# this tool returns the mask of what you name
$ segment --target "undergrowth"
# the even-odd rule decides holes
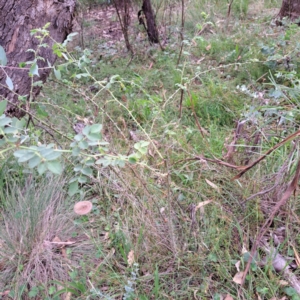
[[[102,125],[100,150],[108,156],[98,164],[94,163],[95,149],[82,146],[81,150],[87,150],[85,158],[75,163],[65,152],[64,173],[59,181],[47,173],[41,177],[25,166],[17,172],[16,178],[1,177],[2,227],[0,231],[0,241],[3,246],[0,255],[2,294],[8,289],[10,298],[22,299],[38,297],[57,300],[61,293],[73,299],[239,299],[275,299],[289,295],[298,299],[292,288],[283,284],[282,277],[268,264],[261,265],[257,259],[252,263],[243,288],[233,280],[234,276],[245,268],[250,250],[261,227],[294,176],[299,153],[298,138],[286,142],[241,177],[232,180],[243,169],[237,167],[249,165],[299,127],[298,32],[292,24],[276,27],[268,10],[278,4],[273,1],[262,1],[263,12],[253,21],[251,13],[255,1],[234,1],[230,17],[226,17],[228,7],[224,1],[191,1],[186,4],[186,25],[184,41],[180,41],[178,16],[180,9],[180,1],[164,1],[165,14],[156,1],[157,17],[165,27],[161,29],[164,36],[164,51],[140,39],[132,59],[122,50],[123,42],[116,39],[113,48],[98,46],[105,42],[92,39],[95,35],[90,25],[86,31],[85,44],[92,47],[88,52],[78,47],[68,51],[76,63],[67,68],[61,68],[61,79],[54,75],[43,88],[43,94],[31,105],[38,108],[36,115],[57,130],[55,135],[30,127],[43,143],[55,142],[64,150],[67,144],[60,133],[65,133],[71,140],[74,136],[73,130],[80,122],[85,126]],[[283,255],[297,257],[299,247],[299,206],[296,193],[274,220],[269,235],[273,241],[278,228],[284,228],[285,235],[277,246]],[[45,247],[45,240],[51,242],[57,236],[64,242],[81,231],[87,237],[88,243],[80,240],[77,247],[72,248],[68,245],[55,250]],[[71,212],[74,199],[79,200],[88,199],[92,201],[94,208],[91,214],[78,218]],[[74,170],[82,173],[72,199],[67,186]],[[81,69],[77,66],[82,57],[90,61]],[[184,43],[182,58],[178,61],[180,43]],[[131,42],[138,41],[133,35]],[[78,143],[82,137],[77,135]]]

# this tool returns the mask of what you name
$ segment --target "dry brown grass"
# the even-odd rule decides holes
[[[39,181],[31,180],[23,190],[17,183],[12,181],[8,185],[9,190],[6,195],[6,201],[7,205],[2,213],[2,225],[0,228],[0,239],[1,243],[0,256],[1,267],[0,282],[0,289],[10,289],[14,290],[15,298],[20,297],[26,299],[25,295],[32,287],[39,286],[49,287],[52,280],[63,281],[67,281],[69,277],[68,272],[78,268],[80,260],[84,254],[91,252],[93,247],[86,237],[80,243],[73,238],[74,235],[84,234],[83,229],[75,225],[74,220],[76,217],[70,204],[68,204],[68,198],[63,188],[65,180],[61,178],[55,178],[52,176]],[[24,294],[21,295],[18,289],[24,285]]]

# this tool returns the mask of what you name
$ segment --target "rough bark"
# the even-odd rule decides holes
[[[283,17],[287,17],[291,19],[293,21],[300,17],[300,0],[283,0],[282,4],[278,17],[283,18]]]
[[[17,105],[20,105],[18,95],[25,96],[29,99],[33,99],[39,94],[41,87],[36,86],[32,88],[32,92],[30,95],[31,87],[31,79],[28,74],[28,65],[23,69],[19,69],[19,63],[34,60],[34,53],[25,51],[29,49],[36,50],[39,43],[40,42],[29,33],[31,29],[41,28],[47,23],[51,23],[48,28],[51,38],[47,38],[42,42],[48,44],[48,47],[40,49],[38,55],[44,58],[44,60],[38,60],[39,76],[33,76],[33,82],[40,81],[45,82],[48,76],[51,71],[48,67],[48,61],[52,66],[57,58],[52,51],[52,46],[55,41],[61,43],[72,30],[72,22],[75,12],[75,0],[0,0],[0,44],[4,49],[7,55],[8,63],[4,70],[0,69],[0,101],[6,99],[9,101],[6,112],[9,116],[15,116],[19,118],[24,115],[24,111],[18,109]],[[5,71],[11,79],[14,85],[14,90],[10,91],[6,86],[5,81],[6,78]]]
[[[151,0],[143,0],[142,10],[143,10],[146,19],[147,27],[147,32],[149,40],[152,43],[159,43],[159,37],[154,15],[151,4]]]

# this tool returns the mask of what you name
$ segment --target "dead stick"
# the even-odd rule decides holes
[[[230,2],[228,7],[227,18],[231,17],[230,16],[231,8],[233,1],[234,0],[230,0],[232,1]]]
[[[179,108],[179,118],[181,118],[182,114],[182,107],[183,97],[184,91],[185,90],[181,89],[180,101]]]
[[[233,180],[238,179],[246,172],[249,170],[271,153],[278,148],[283,145],[290,140],[291,140],[300,135],[300,130],[297,131],[286,138],[280,142],[270,149],[263,155],[258,159],[252,163],[246,166],[239,167],[240,170],[243,170],[233,178]]]
[[[271,224],[276,214],[279,210],[281,206],[285,205],[287,201],[290,197],[295,191],[297,187],[299,179],[300,171],[300,159],[299,159],[297,167],[294,178],[293,179],[284,193],[280,200],[273,209],[271,214],[261,228],[252,248],[250,253],[250,257],[248,261],[245,269],[243,273],[241,287],[244,284],[246,276],[249,271],[250,267],[253,257],[255,254],[259,243]]]

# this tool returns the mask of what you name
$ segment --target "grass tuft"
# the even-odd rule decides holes
[[[66,281],[70,278],[68,272],[79,267],[81,258],[92,250],[92,246],[84,243],[79,247],[75,246],[68,252],[59,244],[84,233],[82,229],[74,223],[75,215],[67,202],[68,198],[64,189],[66,179],[49,176],[43,179],[37,180],[28,175],[27,183],[23,185],[16,179],[6,178],[6,189],[1,191],[0,199],[6,203],[1,215],[0,240],[1,245],[0,254],[0,290],[10,290],[9,295],[14,299],[24,299],[37,287],[47,287],[43,292],[45,296],[53,280]]]

